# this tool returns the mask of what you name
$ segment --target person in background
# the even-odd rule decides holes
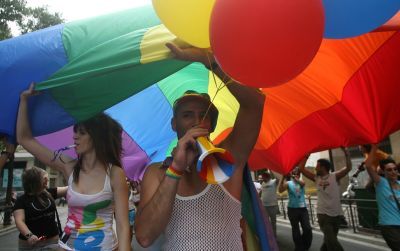
[[[306,169],[305,166],[308,157],[302,160],[299,164],[299,169],[301,173],[309,179],[315,182],[317,189],[317,215],[320,228],[324,235],[324,241],[321,247],[321,251],[335,251],[344,250],[337,238],[338,233],[343,214],[341,203],[341,198],[339,181],[351,171],[352,166],[350,156],[348,151],[346,148],[342,148],[346,159],[346,166],[339,170],[334,172],[330,172],[331,168],[331,164],[329,160],[325,159],[317,159],[317,165],[315,168],[316,174],[313,173]]]
[[[258,195],[261,196],[261,191],[262,187],[261,185],[262,179],[262,175],[258,175],[258,177],[257,181],[255,181],[253,182],[256,189]]]
[[[305,199],[305,182],[301,178],[299,169],[295,168],[291,173],[291,175],[281,178],[279,184],[279,193],[281,193],[288,189],[289,202],[288,203],[288,215],[292,228],[292,237],[295,244],[295,251],[304,251],[309,249],[312,243],[312,229],[310,223],[308,212]],[[301,233],[299,224],[301,225],[302,233]]]
[[[274,178],[274,180],[271,176],[271,173],[268,171],[261,175],[261,200],[264,207],[271,222],[272,227],[275,237],[277,236],[276,231],[276,223],[277,215],[279,212],[278,202],[277,198],[277,194],[278,180]]]
[[[17,141],[29,152],[46,165],[60,171],[68,182],[67,200],[68,204],[68,218],[59,245],[66,250],[131,250],[129,234],[128,205],[128,189],[124,172],[121,167],[122,141],[122,129],[121,125],[103,112],[87,120],[74,125],[73,130],[73,140],[78,158],[74,159],[64,154],[58,155],[38,142],[32,135],[28,117],[28,98],[35,94],[33,83],[28,90],[22,92],[20,96],[20,102],[17,120]],[[114,215],[115,213],[117,235],[116,237],[113,227]]]
[[[134,223],[137,207],[139,203],[140,199],[140,181],[128,181],[129,191],[129,197],[128,201],[129,209],[129,220],[131,235],[131,239],[135,231],[133,231]]]
[[[372,144],[365,144],[363,145],[359,145],[359,149],[363,155],[364,157],[364,161],[362,162],[353,176],[353,177],[357,177],[359,173],[365,170],[365,162],[368,158],[370,154],[372,148]],[[373,166],[376,168],[376,172],[380,175],[383,175],[383,171],[379,168],[379,162],[382,160],[387,159],[391,159],[391,156],[387,153],[379,149],[375,153]],[[369,191],[375,194],[375,190],[374,181],[370,178],[365,185],[365,188]]]
[[[400,181],[398,180],[399,172],[398,167],[393,159],[384,159],[380,161],[380,168],[384,175],[383,177],[377,174],[376,159],[376,153],[378,150],[376,145],[372,145],[370,152],[365,162],[367,170],[376,187],[376,197],[379,213],[379,224],[381,228],[381,233],[387,244],[393,251],[400,251]]]
[[[5,148],[1,150],[0,157],[0,174],[7,162],[13,160],[14,158],[15,151],[16,147],[15,144],[10,143],[6,136],[2,134],[0,134],[0,140],[2,144],[4,147]]]
[[[56,205],[54,199],[64,196],[67,191],[67,187],[48,188],[48,173],[42,169],[35,167],[33,167],[25,170],[22,176],[22,181],[24,190],[24,194],[17,199],[13,209],[13,212],[16,226],[20,233],[18,244],[19,250],[54,250],[58,248],[59,232],[58,224],[56,220]]]

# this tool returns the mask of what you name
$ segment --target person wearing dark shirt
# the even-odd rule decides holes
[[[3,145],[4,149],[1,149],[0,158],[0,174],[7,162],[12,160],[14,157],[15,150],[16,146],[7,139],[5,135],[1,134],[0,135],[0,143]]]
[[[16,226],[20,232],[19,237],[19,250],[52,250],[57,249],[59,232],[55,216],[56,214],[56,206],[54,198],[65,196],[68,187],[48,188],[48,173],[42,169],[35,167],[33,167],[25,170],[22,176],[22,180],[24,189],[24,194],[18,198],[14,206],[13,210]]]

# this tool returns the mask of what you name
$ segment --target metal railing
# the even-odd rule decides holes
[[[378,211],[377,207],[376,200],[366,199],[342,199],[341,203],[344,215],[343,221],[340,228],[352,228],[353,232],[356,233],[360,231],[366,232],[370,232],[374,233],[379,234],[378,217]],[[316,225],[318,223],[317,216],[317,197],[307,196],[307,207],[310,220],[312,225]],[[285,220],[288,218],[287,211],[288,197],[279,197],[279,204],[280,210]]]
[[[5,219],[10,217],[6,217],[6,213],[7,214],[11,215],[13,206],[11,205],[7,205],[3,204],[5,205],[0,205],[0,225],[5,225],[3,226],[9,225],[12,223],[8,220],[6,223]]]

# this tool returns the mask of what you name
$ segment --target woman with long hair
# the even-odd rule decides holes
[[[24,190],[24,194],[16,200],[13,210],[14,217],[17,228],[20,232],[18,245],[20,250],[53,250],[58,248],[59,232],[57,222],[55,217],[56,213],[56,207],[54,199],[65,195],[68,187],[48,188],[48,175],[46,171],[37,167],[33,167],[25,170],[22,176],[22,181]]]
[[[125,180],[125,175],[121,167],[122,141],[122,129],[119,123],[103,113],[75,125],[73,137],[74,145],[78,158],[74,159],[62,154],[55,154],[36,140],[32,135],[28,118],[27,102],[29,97],[35,94],[34,87],[32,83],[29,89],[21,93],[19,111],[17,121],[17,141],[28,151],[45,164],[62,172],[68,183],[67,199],[68,205],[68,217],[64,232],[59,242],[60,246],[66,250],[131,250],[130,245],[128,213],[128,190]],[[115,213],[117,237],[112,226]]]

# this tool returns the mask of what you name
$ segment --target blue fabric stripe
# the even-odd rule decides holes
[[[176,136],[171,127],[170,121],[173,115],[171,106],[157,85],[153,85],[137,94],[125,100],[110,108],[106,112],[109,114],[115,119],[120,122],[126,132],[146,153],[153,163],[154,162],[162,161],[165,159],[167,150],[171,142]]]
[[[62,40],[62,33],[64,25],[58,25],[49,28],[30,33],[11,39],[0,41],[0,86],[2,93],[5,92],[0,100],[0,133],[4,133],[15,137],[16,117],[17,113],[20,93],[27,88],[31,82],[39,82],[47,79],[54,73],[66,64],[68,60],[64,48]],[[62,128],[56,128],[48,125],[43,119],[51,114],[51,120],[58,125],[63,124],[65,125],[73,123],[73,119],[68,115],[64,111],[47,93],[32,98],[29,106],[31,113],[35,111],[35,120],[31,122],[33,132],[35,136],[48,133]]]
[[[223,159],[219,158],[217,158],[218,162],[218,164],[220,168],[225,174],[226,175],[229,177],[231,177],[233,173],[234,169],[234,168],[233,164]]]

